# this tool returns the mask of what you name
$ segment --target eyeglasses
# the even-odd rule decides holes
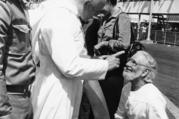
[[[131,66],[137,66],[137,65],[145,67],[150,70],[152,70],[152,68],[151,67],[144,64],[139,63],[135,60],[133,58],[129,58],[127,61],[127,62],[131,62],[133,65]]]

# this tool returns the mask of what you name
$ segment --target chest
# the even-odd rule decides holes
[[[100,27],[98,32],[99,38],[102,38],[107,37],[112,38],[114,34],[112,33],[116,32],[113,30],[115,30],[116,20],[118,19],[114,18],[109,18],[111,19],[106,20],[103,22],[101,27]]]
[[[137,96],[137,99],[135,96],[133,97],[128,98],[125,106],[126,112],[128,116],[129,119],[147,119],[148,111],[148,104],[145,99],[144,100],[142,96]]]
[[[31,40],[31,36],[30,31],[31,33],[31,28],[29,22],[28,13],[20,6],[15,4],[18,4],[16,3],[12,4],[9,4],[9,8],[11,13],[11,21],[8,32],[7,39],[8,37],[7,43],[9,47],[10,52],[15,52],[17,53],[26,52],[30,50]]]

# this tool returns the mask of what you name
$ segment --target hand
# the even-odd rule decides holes
[[[99,59],[103,59],[104,60],[110,56],[111,55],[103,55],[98,57]]]
[[[105,60],[107,60],[109,64],[108,69],[108,71],[110,71],[119,67],[120,65],[120,61],[119,56],[120,56],[126,52],[124,51],[120,51],[116,53],[107,57]]]
[[[102,41],[101,43],[96,44],[94,47],[95,50],[99,50],[103,45]]]
[[[102,42],[101,42],[94,46],[94,50],[95,54],[100,55],[100,50],[105,47],[106,47],[108,43],[104,41]]]
[[[103,41],[99,43],[94,46],[94,49],[97,50],[101,49],[103,47],[107,47],[108,46],[108,42],[107,41]]]
[[[102,55],[101,54],[99,50],[101,49],[101,44],[100,43],[94,46],[94,54],[98,56]]]

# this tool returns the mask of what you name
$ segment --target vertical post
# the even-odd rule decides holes
[[[155,37],[154,43],[156,44],[157,42],[157,31],[154,31]]]
[[[147,39],[147,42],[152,42],[150,37],[151,33],[151,25],[152,19],[153,5],[153,0],[151,0],[150,4],[150,8],[149,21],[148,32],[147,37],[146,41]]]
[[[138,17],[138,21],[137,26],[138,24],[137,29],[137,41],[139,41],[140,35],[140,23],[141,15],[140,13]]]
[[[150,8],[149,19],[148,32],[146,40],[143,40],[139,42],[141,43],[148,44],[152,44],[153,42],[150,37],[151,33],[151,26],[152,18],[152,14],[153,10],[152,12],[153,4],[153,0],[151,0],[150,4]]]
[[[166,44],[166,30],[164,33],[164,44]]]
[[[176,45],[177,35],[176,36],[177,32],[175,32],[175,36],[174,45]]]

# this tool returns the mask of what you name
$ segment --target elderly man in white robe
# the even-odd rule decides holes
[[[35,24],[33,28],[33,43],[35,55],[35,59],[40,60],[40,66],[37,72],[37,76],[32,92],[32,100],[34,111],[34,119],[77,119],[81,100],[82,92],[83,80],[101,80],[105,78],[107,71],[112,70],[119,67],[120,61],[119,56],[125,52],[121,51],[104,59],[90,59],[87,55],[86,50],[84,46],[84,35],[82,30],[82,26],[80,20],[87,20],[98,13],[102,9],[105,4],[106,0],[46,0],[40,4],[39,11],[36,16]]]

